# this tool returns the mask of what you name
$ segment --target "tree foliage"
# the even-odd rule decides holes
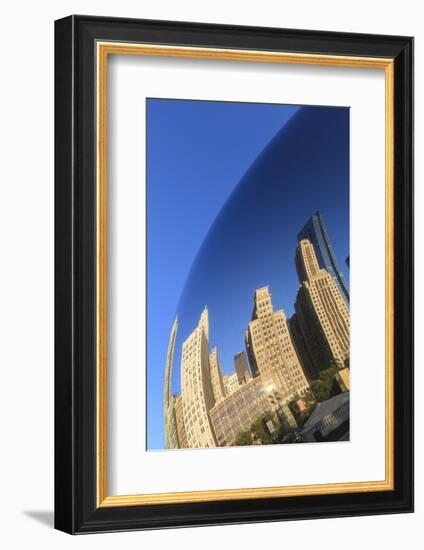
[[[301,396],[296,394],[289,404],[289,407],[296,420],[299,427],[303,426],[303,425],[312,413],[316,407],[317,401],[315,397],[312,392],[308,390]],[[305,410],[301,412],[298,411],[296,404],[301,398],[305,403]]]
[[[331,392],[333,384],[334,377],[338,369],[334,367],[331,367],[321,371],[319,378],[310,382],[310,386],[313,393],[318,403],[319,402],[326,401],[331,396]]]
[[[261,444],[270,444],[274,443],[280,434],[280,428],[277,421],[269,416],[260,416],[253,422],[248,430],[240,431],[237,436],[233,444],[234,446],[253,445],[255,440],[261,442]],[[270,434],[267,429],[265,424],[267,420],[272,420],[276,430],[273,434]],[[252,439],[252,433],[254,437]]]
[[[235,442],[232,444],[236,446],[241,446],[252,445],[252,441],[251,434],[249,431],[240,431],[237,436]]]

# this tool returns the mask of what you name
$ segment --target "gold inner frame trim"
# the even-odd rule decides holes
[[[97,63],[97,228],[97,334],[96,349],[97,371],[97,507],[137,506],[153,504],[165,504],[314,495],[357,493],[394,490],[394,134],[394,60],[389,58],[377,58],[228,49],[189,47],[98,41],[96,45]],[[385,188],[385,282],[386,288],[385,337],[385,480],[373,481],[234,489],[108,496],[107,490],[107,63],[109,55],[129,55],[256,62],[359,68],[385,69]]]

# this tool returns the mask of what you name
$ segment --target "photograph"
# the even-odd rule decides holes
[[[350,409],[349,174],[349,107],[152,98],[146,98],[147,316],[146,387],[147,451],[349,441]]]

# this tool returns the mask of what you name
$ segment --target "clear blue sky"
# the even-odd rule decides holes
[[[349,214],[348,109],[241,103],[147,99],[147,120],[148,282],[147,425],[149,450],[163,448],[163,380],[170,329],[178,311],[179,324],[174,361],[173,391],[180,392],[180,353],[182,343],[195,327],[203,306],[208,305],[210,321],[210,346],[216,345],[223,373],[233,371],[233,355],[244,348],[243,334],[251,317],[253,291],[260,286],[270,285],[275,308],[283,308],[288,316],[292,314],[297,287],[294,260],[297,233],[311,214],[318,209],[322,211],[340,267],[348,275],[344,261],[349,252]]]

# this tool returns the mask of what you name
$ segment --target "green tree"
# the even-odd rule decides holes
[[[272,444],[279,437],[280,428],[278,422],[272,417],[267,415],[259,417],[253,422],[248,430],[239,431],[233,444],[235,446],[252,445],[254,440],[261,440],[261,444]],[[277,430],[272,434],[269,433],[266,427],[266,421],[271,420]],[[252,433],[254,437],[252,439]]]
[[[303,426],[303,425],[316,407],[317,403],[316,399],[312,392],[309,390],[300,396],[297,393],[290,402],[289,407],[297,422],[299,427]],[[296,404],[299,399],[303,400],[305,403],[305,410],[299,413]]]
[[[337,371],[336,367],[331,367],[321,371],[319,378],[310,382],[310,386],[313,393],[318,403],[319,402],[326,401],[330,396],[332,386],[334,377]]]
[[[242,446],[251,445],[252,443],[251,433],[248,431],[240,431],[237,436],[235,442],[232,444],[235,446]]]

